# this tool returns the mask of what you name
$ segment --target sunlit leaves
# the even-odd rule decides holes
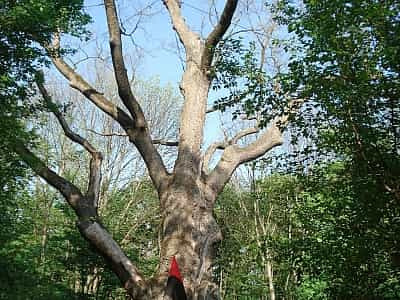
[[[228,109],[230,110],[234,119],[241,115],[252,116],[256,115],[263,119],[262,126],[283,110],[287,100],[281,92],[278,79],[266,73],[258,58],[259,54],[255,44],[251,42],[247,45],[240,39],[228,39],[221,42],[216,49],[216,57],[213,69],[214,75],[212,88],[222,94],[213,104],[214,108],[224,111]]]
[[[1,104],[0,117],[1,142],[3,146],[8,147],[10,143],[21,142],[21,140],[27,140],[30,135],[24,128],[24,119],[37,111],[37,104],[29,100],[32,95],[32,86],[36,71],[48,63],[47,55],[43,46],[49,43],[55,32],[78,36],[83,39],[89,35],[84,26],[91,20],[83,10],[83,0],[68,1],[62,0],[52,1],[36,0],[8,1],[0,2],[0,100]],[[62,49],[66,51],[70,49]]]

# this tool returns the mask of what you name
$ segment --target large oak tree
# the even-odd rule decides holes
[[[144,278],[136,267],[103,225],[98,214],[98,205],[100,196],[102,155],[85,137],[73,131],[43,83],[43,76],[36,76],[36,82],[46,108],[54,114],[67,137],[73,142],[83,147],[90,155],[90,171],[86,190],[82,190],[49,166],[27,144],[15,143],[14,148],[21,158],[42,178],[62,194],[78,217],[78,229],[100,255],[104,257],[130,296],[135,299],[163,299],[170,258],[175,256],[179,264],[189,299],[218,299],[218,288],[211,278],[215,244],[222,239],[220,230],[213,216],[213,211],[217,198],[235,171],[241,164],[257,159],[273,148],[282,144],[282,131],[287,123],[289,115],[300,101],[285,96],[286,106],[270,120],[263,131],[257,126],[240,131],[230,139],[212,144],[207,149],[203,148],[206,114],[211,111],[207,106],[210,90],[215,74],[217,47],[229,29],[238,4],[238,0],[227,0],[217,22],[205,39],[190,28],[181,13],[181,2],[176,0],[162,0],[170,16],[171,24],[185,50],[185,67],[179,87],[184,100],[181,115],[178,141],[173,143],[162,141],[151,136],[147,120],[136,96],[131,88],[123,53],[121,26],[117,12],[115,0],[105,0],[104,5],[107,19],[110,51],[119,96],[123,107],[118,106],[92,85],[67,63],[60,41],[70,28],[64,24],[73,24],[73,15],[68,15],[70,22],[56,22],[50,28],[51,34],[37,40],[35,35],[29,36],[30,40],[38,42],[53,65],[65,78],[72,88],[80,92],[84,97],[121,126],[130,141],[137,149],[144,161],[153,184],[158,193],[162,221],[159,268],[153,278]],[[155,145],[162,143],[177,146],[177,156],[172,172],[168,171]],[[242,138],[258,132],[258,138],[245,145],[240,142]],[[215,165],[210,163],[217,149],[223,151]],[[81,7],[82,3],[78,1],[74,9]]]

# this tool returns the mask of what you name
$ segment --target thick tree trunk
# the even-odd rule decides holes
[[[201,68],[201,54],[204,48],[199,39],[193,39],[190,51],[187,52],[188,62],[180,86],[182,94],[185,100],[181,116],[178,157],[172,174],[167,185],[163,185],[159,190],[160,203],[162,216],[162,225],[160,257],[160,264],[158,274],[154,280],[151,290],[151,299],[163,299],[164,291],[167,280],[168,271],[172,257],[176,256],[183,278],[187,297],[191,300],[219,299],[219,286],[212,282],[212,274],[211,270],[214,256],[214,245],[221,240],[221,232],[213,216],[213,210],[216,196],[216,192],[210,189],[202,179],[202,165],[201,144],[203,140],[203,133],[208,93],[210,86],[210,81]]]
[[[212,208],[209,201],[205,196],[204,187],[199,183],[187,181],[183,182],[178,181],[171,184],[161,197],[163,223],[162,224],[162,238],[160,251],[161,255],[159,271],[152,285],[152,299],[163,299],[165,285],[167,281],[168,271],[172,257],[175,256],[177,260],[184,280],[184,285],[189,300],[214,299],[219,299],[219,290],[218,285],[212,282],[211,271],[213,260],[215,255],[214,251],[216,243],[221,240],[221,233],[212,213]]]

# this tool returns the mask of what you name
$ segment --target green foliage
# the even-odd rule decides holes
[[[285,97],[276,88],[275,74],[269,74],[263,70],[263,67],[256,57],[259,53],[254,42],[245,45],[241,39],[234,39],[230,38],[220,42],[216,50],[216,59],[214,67],[213,90],[221,92],[226,95],[219,98],[213,104],[214,108],[224,111],[230,109],[234,119],[243,114],[251,116],[259,112],[263,117],[263,125],[267,124],[272,118],[284,108],[287,102]]]
[[[283,76],[283,89],[289,92],[300,91],[307,102],[298,117],[297,136],[311,136],[320,153],[329,153],[334,156],[352,160],[356,177],[368,173],[382,187],[387,186],[386,191],[382,188],[383,193],[390,191],[398,198],[396,190],[399,185],[399,157],[400,95],[399,34],[400,30],[399,5],[398,1],[337,1],[305,1],[301,7],[296,1],[280,1],[281,21],[288,25],[292,33],[298,38],[298,42],[293,44],[299,52],[291,58],[289,74]]]
[[[10,214],[11,223],[6,227],[8,231],[8,236],[1,232],[2,246],[0,252],[0,262],[1,266],[0,279],[0,299],[61,299],[65,297],[69,297],[73,299],[71,290],[61,282],[56,279],[60,274],[61,269],[55,254],[52,258],[55,261],[50,265],[45,266],[40,263],[41,251],[41,233],[43,218],[38,217],[38,204],[42,201],[39,199],[33,199],[26,190],[25,193],[18,196],[14,196],[14,202],[9,205],[8,208],[15,207],[12,215]],[[57,248],[59,257],[62,257],[64,248]],[[2,223],[2,227],[7,224]]]
[[[302,282],[296,291],[297,297],[297,299],[302,300],[326,300],[330,298],[326,295],[326,291],[328,284],[325,280],[321,279],[309,279],[306,275],[302,280]]]
[[[399,207],[387,203],[383,207],[379,204],[373,206],[373,201],[382,201],[382,195],[370,189],[368,197],[363,200],[359,198],[358,182],[353,180],[351,169],[343,164],[334,164],[328,167],[316,169],[314,174],[307,177],[304,183],[305,188],[298,206],[296,213],[301,225],[301,231],[308,233],[298,241],[295,247],[300,250],[309,249],[298,261],[299,270],[315,277],[310,279],[322,278],[329,283],[328,288],[331,297],[351,299],[381,297],[385,299],[392,299],[383,297],[379,291],[381,285],[392,284],[392,276],[399,276],[399,267],[392,259],[397,247],[396,237],[400,232],[400,228],[395,216],[399,214]],[[400,292],[395,284],[391,287]]]
[[[90,20],[89,16],[82,11],[83,4],[82,0],[67,1],[63,0],[51,1],[36,0],[10,1],[6,0],[0,2],[0,99],[1,103],[0,116],[1,142],[5,144],[21,140],[25,140],[29,137],[24,128],[23,119],[32,114],[37,108],[37,104],[30,102],[28,98],[32,93],[31,87],[36,71],[47,62],[46,53],[43,47],[50,42],[52,36],[55,32],[59,32],[83,38],[88,34],[84,27]],[[62,49],[63,53],[72,49]]]
[[[42,47],[50,42],[52,35],[56,32],[66,33],[82,38],[86,36],[87,32],[84,27],[90,20],[88,15],[82,12],[83,2],[82,0],[67,1],[63,0],[53,1],[46,1],[40,0],[30,1],[3,1],[0,5],[0,49],[1,57],[0,72],[2,81],[8,81],[13,80],[16,85],[22,83],[14,81],[29,81],[30,77],[37,67],[44,61],[45,53]]]
[[[223,230],[224,239],[222,243],[217,262],[224,292],[224,299],[269,299],[268,278],[265,273],[266,261],[270,261],[274,271],[273,280],[276,298],[295,299],[397,299],[400,294],[400,265],[398,261],[397,238],[400,234],[399,207],[390,202],[390,195],[383,196],[376,191],[368,189],[369,197],[363,201],[359,198],[358,181],[354,180],[352,170],[346,163],[335,163],[327,166],[314,167],[307,175],[295,176],[274,175],[257,182],[255,193],[243,193],[228,189],[221,195],[216,213]]]
[[[274,280],[277,298],[292,297],[294,290],[291,279],[287,285],[287,279],[292,277],[292,267],[294,260],[291,249],[293,222],[293,210],[299,186],[295,177],[275,175],[267,178],[256,185],[256,192],[248,193],[233,190],[228,187],[218,199],[218,206],[216,210],[217,220],[221,226],[224,239],[223,240],[218,253],[217,265],[219,269],[216,274],[221,276],[223,291],[223,299],[267,299],[269,293],[268,280],[266,273],[267,261],[272,263],[275,274]]]
[[[397,238],[399,234],[399,205],[400,151],[399,147],[400,103],[399,35],[400,23],[398,1],[339,1],[303,1],[303,6],[294,1],[279,1],[277,9],[280,22],[288,25],[297,42],[292,44],[297,54],[291,57],[289,74],[282,76],[282,88],[288,92],[300,91],[307,102],[300,112],[295,124],[292,128],[295,145],[298,137],[309,137],[310,147],[295,153],[295,164],[307,173],[304,192],[297,215],[307,236],[299,240],[298,249],[308,249],[299,260],[299,269],[306,273],[311,283],[322,277],[328,285],[329,298],[352,299],[362,298],[393,299],[398,298],[399,289],[398,285],[399,271],[397,260],[399,249]],[[309,167],[300,157],[310,160],[312,164],[328,160],[336,160],[341,162],[323,168]],[[389,290],[387,294],[382,293],[384,285]]]
[[[0,162],[2,166],[0,173],[0,206],[2,213],[0,217],[0,266],[0,299],[50,299],[73,298],[69,287],[59,282],[56,274],[49,269],[61,269],[57,259],[53,256],[54,263],[47,268],[40,262],[41,244],[39,231],[47,226],[48,218],[37,217],[35,209],[43,201],[33,202],[34,197],[27,188],[27,172],[17,156],[12,151],[14,143],[31,143],[34,136],[32,131],[26,129],[25,120],[36,111],[37,105],[30,102],[31,90],[35,72],[46,62],[46,54],[41,46],[49,42],[52,35],[56,31],[77,36],[86,32],[84,27],[89,21],[88,16],[82,12],[83,1],[1,1],[0,6],[0,100],[1,104],[0,113]],[[39,211],[45,213],[45,209]],[[60,246],[59,251],[64,249]]]

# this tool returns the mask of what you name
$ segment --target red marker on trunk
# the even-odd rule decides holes
[[[182,277],[180,273],[178,264],[175,258],[175,256],[173,256],[171,262],[167,284],[165,292],[172,300],[187,300]]]

